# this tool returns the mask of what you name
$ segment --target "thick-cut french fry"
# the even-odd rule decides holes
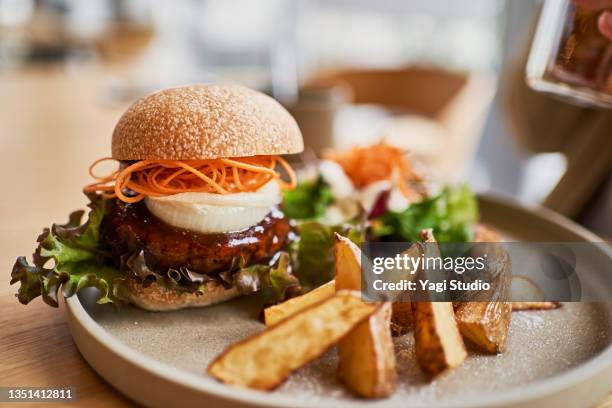
[[[335,287],[335,283],[333,280],[303,295],[291,298],[282,303],[268,307],[264,311],[264,318],[266,326],[271,326],[311,305],[317,303],[334,295],[336,290]]]
[[[291,372],[303,366],[324,353],[360,323],[379,310],[381,305],[362,302],[360,293],[352,291],[340,291],[334,296],[311,306],[260,333],[239,342],[229,347],[210,364],[207,371],[212,376],[225,383],[262,390],[270,390],[281,384]]]
[[[413,315],[416,357],[421,369],[430,376],[435,376],[445,371],[456,367],[463,363],[467,355],[466,349],[458,328],[452,303],[446,302],[421,301],[412,303]],[[422,238],[429,246],[423,247],[426,256],[439,256],[439,250],[431,245],[436,242],[431,230],[423,230]],[[418,273],[420,277],[424,277],[425,272],[422,268]]]
[[[379,398],[388,396],[394,392],[396,383],[395,354],[390,331],[391,303],[385,303],[378,311],[355,327],[350,333],[339,342],[338,347],[339,360],[338,373],[339,378],[352,393],[364,398]],[[336,290],[359,290],[361,286],[361,251],[355,244],[348,239],[336,234],[335,250],[336,268]]]
[[[560,308],[562,303],[554,301],[539,301],[537,302],[512,302],[512,310],[515,311],[538,310],[548,310]]]
[[[433,376],[458,366],[465,360],[467,353],[456,323],[452,303],[448,302],[422,302],[413,302],[414,314],[414,329],[416,357],[420,367],[428,375]]]
[[[501,240],[501,236],[495,231],[479,224],[476,234],[475,242],[491,242],[491,244],[480,244],[479,250],[483,250],[482,245],[487,245],[486,251],[489,261],[496,260],[496,262],[491,262],[497,270],[488,270],[492,284],[491,292],[486,294],[486,301],[474,302],[463,302],[455,304],[455,314],[460,331],[464,338],[477,348],[488,353],[499,353],[504,351],[511,318],[512,303],[503,301],[508,299],[511,276],[511,269],[510,260],[503,248],[495,243]]]

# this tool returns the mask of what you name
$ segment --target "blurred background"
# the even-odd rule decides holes
[[[18,233],[25,218],[40,220],[40,225],[65,218],[65,210],[85,201],[77,187],[88,182],[87,167],[93,160],[110,154],[110,138],[115,123],[125,108],[138,97],[169,86],[210,81],[236,82],[267,92],[287,107],[296,117],[311,152],[322,155],[327,148],[344,149],[383,138],[410,151],[411,155],[430,169],[432,177],[445,182],[468,182],[477,190],[509,196],[529,204],[542,204],[575,219],[604,236],[612,236],[612,202],[610,168],[612,153],[611,110],[575,108],[530,91],[524,83],[525,60],[541,4],[537,1],[471,0],[379,0],[270,0],[263,2],[239,0],[0,0],[0,168],[10,179],[7,193],[19,198],[24,207],[16,208],[11,200],[0,201],[0,209],[10,216],[3,227]]]

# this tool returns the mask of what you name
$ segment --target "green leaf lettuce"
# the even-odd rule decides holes
[[[274,262],[270,265],[266,265],[258,264],[242,268],[232,275],[234,285],[244,294],[260,291],[264,292],[267,303],[277,303],[298,293],[300,289],[300,281],[292,273],[292,267],[289,254],[286,252],[280,252]]]
[[[395,212],[389,211],[372,221],[371,233],[378,238],[388,237],[392,239],[401,239],[408,242],[418,242],[420,232],[425,229],[432,228],[438,242],[470,242],[473,237],[473,227],[478,217],[478,204],[475,196],[468,186],[464,185],[455,189],[446,187],[438,194],[421,202],[412,204],[405,210],[401,212]]]
[[[327,208],[333,202],[333,197],[329,186],[320,176],[314,180],[303,181],[298,184],[295,189],[283,192],[283,211],[288,217],[299,220],[304,219],[314,219],[323,216]]]
[[[334,259],[334,232],[347,237],[358,245],[364,240],[364,226],[363,213],[354,219],[342,224],[334,225],[328,225],[312,220],[297,222],[296,231],[299,238],[290,246],[289,250],[296,274],[305,290],[312,289],[333,279],[335,270]]]
[[[42,296],[44,302],[54,307],[58,307],[58,293],[60,289],[66,298],[86,287],[96,287],[99,291],[98,303],[108,303],[121,301],[120,288],[121,284],[119,272],[105,262],[105,254],[99,250],[100,226],[107,209],[107,201],[98,196],[90,195],[90,210],[87,222],[80,224],[84,211],[72,212],[67,224],[54,224],[50,229],[46,227],[37,240],[39,244],[33,256],[33,265],[29,264],[24,256],[17,258],[11,273],[11,284],[20,282],[17,297],[21,303],[26,304],[38,296]]]

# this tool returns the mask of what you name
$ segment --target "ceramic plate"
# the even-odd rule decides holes
[[[279,389],[269,393],[233,388],[219,383],[205,374],[206,365],[228,345],[263,329],[258,317],[261,308],[256,295],[206,308],[163,313],[146,312],[129,306],[118,310],[109,306],[95,304],[92,291],[66,300],[70,329],[79,350],[92,367],[113,386],[135,401],[152,407],[239,406],[331,406],[429,406],[475,407],[480,406],[589,406],[601,400],[612,388],[612,304],[566,303],[558,310],[519,312],[513,314],[506,353],[496,356],[471,355],[464,365],[432,382],[426,380],[416,365],[412,335],[408,335],[395,339],[398,368],[398,390],[388,399],[373,401],[358,400],[346,393],[336,379],[336,354],[334,350],[294,374]],[[499,229],[506,235],[525,241],[599,241],[597,237],[562,217],[541,209],[528,209],[491,197],[480,197],[482,220]],[[598,272],[594,271],[581,278],[589,284],[598,285]]]

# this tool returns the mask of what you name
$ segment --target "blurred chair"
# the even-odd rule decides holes
[[[432,68],[407,67],[402,69],[354,70],[320,73],[306,82],[305,89],[343,89],[345,98],[353,104],[370,104],[383,107],[391,113],[392,133],[389,126],[382,129],[376,138],[385,137],[389,142],[412,151],[430,167],[436,178],[442,181],[458,181],[464,179],[472,163],[486,114],[495,90],[495,81],[492,75],[475,73],[465,74]],[[305,111],[298,106],[292,109],[304,133],[305,143],[320,152],[323,147],[338,148],[338,140],[320,135],[331,133],[328,116],[323,112]],[[348,138],[352,136],[339,134],[339,138]]]

